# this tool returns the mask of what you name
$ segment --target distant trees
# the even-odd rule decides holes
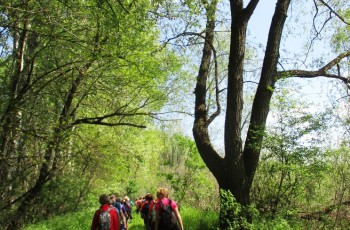
[[[323,180],[328,177],[328,165],[325,159],[327,156],[327,144],[323,143],[327,136],[326,131],[330,122],[328,113],[323,111],[310,113],[307,108],[314,106],[299,99],[293,99],[292,94],[293,86],[287,84],[288,87],[282,84],[285,87],[276,93],[271,107],[273,114],[264,139],[260,161],[251,192],[252,199],[258,209],[268,213],[274,214],[290,210],[305,209],[301,207],[311,203],[319,197],[316,193],[317,187],[321,185]]]
[[[164,178],[163,180],[167,182],[171,187],[178,203],[180,204],[189,205],[196,208],[209,209],[208,204],[210,204],[210,209],[218,209],[220,203],[212,201],[217,199],[218,193],[217,183],[205,165],[199,154],[194,141],[191,139],[178,134],[174,134],[165,136],[166,140],[165,139],[164,153],[160,155],[161,159],[159,163],[160,169],[158,173],[158,180]]]

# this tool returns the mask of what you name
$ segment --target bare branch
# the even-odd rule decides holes
[[[309,78],[323,77],[337,79],[342,81],[347,84],[349,84],[350,80],[349,78],[341,76],[334,74],[328,74],[320,70],[316,71],[298,70],[291,70],[287,71],[282,71],[277,74],[280,74],[278,78],[280,79],[284,77],[281,76],[285,76],[288,75],[287,78],[290,77]],[[350,85],[349,86],[350,88]]]
[[[176,113],[188,115],[193,117],[193,114],[181,111],[167,111],[169,112],[151,113],[125,113],[115,112],[107,115],[94,117],[77,119],[72,123],[68,126],[73,126],[81,124],[90,124],[94,125],[111,126],[109,127],[116,126],[129,126],[139,128],[146,128],[146,126],[133,123],[118,121],[120,122],[105,122],[104,120],[111,117],[117,117],[117,116],[121,117],[142,116],[148,116],[154,119],[164,121],[168,121],[173,120],[175,119],[162,119],[157,116],[161,116],[160,115],[172,114]]]
[[[150,115],[150,113],[124,113],[116,111],[116,112],[111,113],[106,115],[100,116],[95,117],[87,118],[76,119],[71,125],[75,125],[84,123],[89,124],[96,124],[96,120],[97,122],[101,122],[104,120],[108,118],[120,116],[121,117],[128,117],[140,115],[143,116]]]
[[[330,62],[322,68],[323,71],[327,71],[340,62],[343,58],[348,57],[350,56],[350,50],[348,50],[340,54]]]
[[[310,78],[323,77],[341,80],[342,82],[346,84],[349,89],[350,87],[350,79],[347,77],[341,76],[340,71],[339,63],[342,59],[350,56],[350,50],[349,50],[340,54],[335,58],[321,68],[315,71],[301,70],[294,70],[278,71],[277,74],[277,79],[295,77],[306,78]],[[337,65],[337,74],[328,73],[329,70]]]
[[[316,18],[318,15],[318,6],[316,2],[316,0],[314,0],[314,4],[316,9],[316,12],[313,18],[313,25],[315,32],[316,30],[316,34],[315,36],[311,41],[310,47],[311,46],[316,38],[320,35],[322,31],[325,27],[328,21],[329,22],[332,18],[332,12],[329,13],[329,17],[325,20],[322,26],[319,30],[317,30],[315,20],[316,22]]]
[[[200,33],[194,32],[184,32],[176,35],[176,36],[169,38],[161,43],[163,43],[163,44],[160,49],[155,52],[158,52],[165,48],[171,41],[176,39],[180,37],[187,36],[197,36],[202,38],[205,39],[205,36],[204,38],[203,33],[206,31],[204,31]]]
[[[207,122],[208,122],[209,125],[221,112],[220,96],[220,92],[218,80],[218,68],[217,55],[216,50],[212,43],[209,40],[208,43],[210,46],[213,52],[215,67],[214,73],[215,87],[215,92],[216,108],[217,108],[215,112],[210,116]]]
[[[325,6],[334,14],[343,22],[348,25],[350,25],[350,22],[346,21],[345,18],[340,15],[328,4],[323,0],[318,0]]]
[[[184,36],[197,36],[207,41],[207,43],[210,47],[212,51],[214,56],[215,70],[214,76],[215,84],[215,92],[216,110],[208,119],[206,124],[210,124],[221,112],[221,107],[219,95],[222,90],[219,89],[218,78],[218,70],[217,55],[216,50],[214,46],[202,33],[206,32],[204,31],[200,33],[192,32],[184,32],[177,35],[171,38],[169,38],[164,42],[163,47],[164,48],[170,41],[178,38]],[[212,27],[213,33],[214,31],[214,22],[210,22],[213,23]]]
[[[82,119],[75,121],[77,122],[72,123],[73,125],[82,124],[89,124],[105,126],[113,127],[116,126],[129,126],[139,128],[146,128],[146,126],[144,125],[138,125],[133,123],[123,122],[112,123],[100,121],[99,119],[87,118],[86,119]]]

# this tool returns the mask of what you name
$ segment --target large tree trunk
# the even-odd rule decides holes
[[[271,24],[261,77],[255,98],[253,103],[252,112],[247,138],[243,149],[241,140],[242,132],[241,128],[242,122],[243,100],[243,78],[246,36],[246,32],[249,20],[254,11],[259,0],[252,0],[244,9],[242,0],[231,0],[231,34],[230,53],[228,67],[227,92],[227,103],[224,132],[225,154],[223,158],[217,153],[211,144],[208,131],[208,127],[212,119],[208,114],[206,98],[207,96],[207,82],[209,75],[209,67],[211,62],[213,50],[215,12],[207,10],[208,18],[202,60],[197,78],[197,82],[195,92],[195,119],[193,129],[194,138],[201,156],[208,167],[215,177],[219,185],[220,189],[231,192],[238,203],[246,208],[250,203],[250,190],[258,163],[267,116],[275,82],[275,77],[279,55],[280,42],[290,0],[282,0],[277,2],[274,16]],[[221,229],[229,228],[229,223],[221,223]],[[233,217],[230,213],[225,212],[226,217]],[[217,4],[213,0],[212,5]]]
[[[242,153],[241,126],[242,121],[243,99],[243,76],[247,26],[249,17],[244,11],[243,6],[243,1],[231,1],[231,32],[230,53],[228,67],[227,92],[227,107],[226,112],[224,133],[225,153],[225,166],[226,176],[223,181],[219,182],[220,186],[222,189],[231,191],[238,202],[244,205],[248,205],[250,203],[249,198],[249,193],[246,189],[246,176],[243,162]]]

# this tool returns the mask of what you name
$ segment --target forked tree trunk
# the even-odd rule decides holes
[[[246,37],[246,32],[249,20],[254,11],[259,0],[251,0],[249,4],[243,9],[243,0],[231,0],[231,34],[230,53],[228,67],[227,92],[227,102],[226,115],[224,129],[225,156],[221,157],[213,147],[210,141],[208,128],[213,118],[208,114],[207,93],[207,82],[210,74],[209,67],[212,60],[214,35],[216,2],[214,0],[211,6],[207,10],[207,14],[206,35],[202,59],[197,78],[197,82],[195,92],[195,119],[193,127],[193,133],[196,144],[200,154],[209,169],[215,177],[219,185],[220,189],[231,192],[239,204],[246,208],[250,203],[250,191],[255,173],[258,163],[266,121],[269,110],[269,105],[273,91],[279,53],[280,42],[290,0],[282,0],[277,2],[269,34],[262,72],[259,84],[253,104],[250,123],[246,141],[243,149],[241,137],[243,133],[241,129],[243,105],[243,77]],[[227,217],[220,215],[222,221],[232,217],[231,213],[226,210],[225,213],[220,213]],[[228,229],[229,223],[222,222],[220,225],[221,229]],[[249,214],[243,212],[240,214],[249,219]]]

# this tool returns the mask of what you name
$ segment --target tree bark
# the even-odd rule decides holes
[[[268,38],[266,51],[265,53],[262,71],[260,79],[253,103],[250,123],[245,144],[244,155],[244,162],[248,180],[248,192],[252,184],[255,172],[258,165],[259,158],[268,114],[269,113],[270,103],[273,93],[275,85],[277,79],[275,78],[277,70],[277,66],[279,57],[279,51],[283,28],[287,17],[288,8],[290,4],[290,0],[277,1],[274,15],[273,16]]]
[[[15,159],[17,155],[17,148],[19,140],[18,132],[21,121],[21,111],[20,107],[23,97],[22,90],[27,84],[26,78],[30,73],[29,69],[30,63],[24,63],[28,38],[28,33],[27,29],[29,25],[29,21],[25,18],[22,23],[16,22],[13,24],[22,30],[14,32],[13,39],[13,69],[9,79],[10,83],[7,93],[8,101],[5,112],[3,114],[0,121],[2,128],[0,134],[0,180],[4,187],[1,191],[0,198],[3,200],[7,201],[7,204],[11,204],[12,198],[12,185],[8,182],[12,180],[15,169],[14,162],[10,159]]]
[[[209,169],[215,177],[221,189],[231,192],[238,203],[246,208],[250,203],[250,192],[256,168],[257,168],[267,116],[269,111],[269,106],[276,80],[277,64],[279,56],[279,52],[280,42],[290,0],[282,0],[277,2],[270,29],[261,77],[253,104],[250,123],[246,141],[243,149],[241,137],[242,133],[241,127],[242,123],[243,99],[243,78],[246,37],[246,33],[249,20],[256,7],[258,0],[251,0],[245,9],[241,0],[230,0],[231,18],[231,34],[230,53],[228,67],[227,92],[227,103],[224,132],[225,154],[223,158],[217,153],[211,144],[208,132],[209,123],[206,98],[207,87],[206,83],[209,76],[209,68],[212,56],[212,46],[214,39],[214,29],[215,13],[208,11],[208,17],[205,40],[202,59],[197,78],[197,82],[195,92],[195,119],[193,127],[194,138],[198,149],[204,161]],[[224,230],[228,225],[222,224],[221,226]]]

